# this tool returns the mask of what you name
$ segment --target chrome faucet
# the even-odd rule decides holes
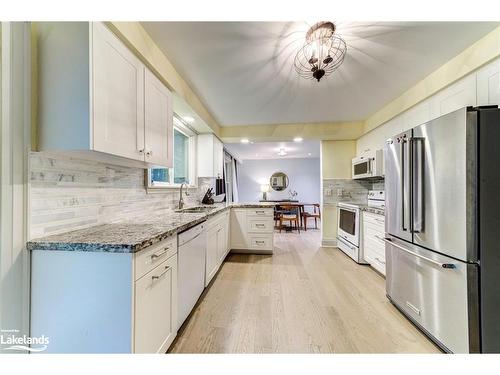
[[[187,184],[184,182],[183,182],[180,187],[180,196],[178,204],[178,209],[182,209],[184,205],[183,194],[183,186],[186,185],[186,189],[185,194],[187,196],[189,196],[187,189]]]

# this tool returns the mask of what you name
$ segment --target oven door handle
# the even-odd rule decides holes
[[[449,263],[442,263],[421,255],[410,250],[402,246],[395,243],[389,239],[387,238],[383,238],[379,236],[375,235],[375,237],[401,250],[409,254],[419,258],[433,264],[442,268],[448,269],[452,269],[456,268],[455,264]]]

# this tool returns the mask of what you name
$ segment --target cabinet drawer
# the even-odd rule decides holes
[[[376,214],[365,212],[363,214],[363,219],[364,223],[369,223],[374,225],[381,226],[384,231],[385,225],[385,216]]]
[[[136,281],[168,258],[177,253],[177,236],[174,235],[137,253],[135,256],[134,264],[135,268],[135,279]]]
[[[272,219],[268,218],[260,218],[250,217],[247,221],[247,228],[248,232],[272,233],[274,229],[274,223]]]
[[[372,267],[385,276],[386,272],[385,267],[385,257],[381,258],[377,253],[368,251],[369,252],[365,252],[364,257],[365,259]]]
[[[271,208],[265,208],[261,209],[255,208],[257,209],[247,209],[247,216],[252,217],[268,217],[272,218],[273,216],[273,209]]]
[[[134,347],[134,353],[165,353],[176,334],[177,314],[177,256],[174,256],[160,264],[135,283],[135,314],[134,318],[135,322],[134,327],[135,332]]]
[[[268,250],[272,250],[273,246],[273,237],[271,236],[267,236],[249,235],[249,248],[252,249]]]

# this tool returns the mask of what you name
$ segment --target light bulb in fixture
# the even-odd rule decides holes
[[[279,156],[283,156],[287,155],[287,154],[284,148],[280,148],[279,152],[278,153]]]
[[[182,117],[184,121],[190,124],[194,122],[195,119],[193,117],[189,116],[184,116]]]
[[[294,140],[294,142],[302,142],[303,140],[303,138],[301,137],[296,137],[292,140]]]
[[[308,152],[308,156],[311,156],[313,154],[309,153]]]
[[[241,138],[241,143],[246,144],[250,143],[249,142],[249,139],[243,138],[242,140]]]

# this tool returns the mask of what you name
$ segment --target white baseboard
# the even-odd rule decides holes
[[[331,239],[324,238],[321,242],[322,247],[337,247],[337,240],[335,239]]]

